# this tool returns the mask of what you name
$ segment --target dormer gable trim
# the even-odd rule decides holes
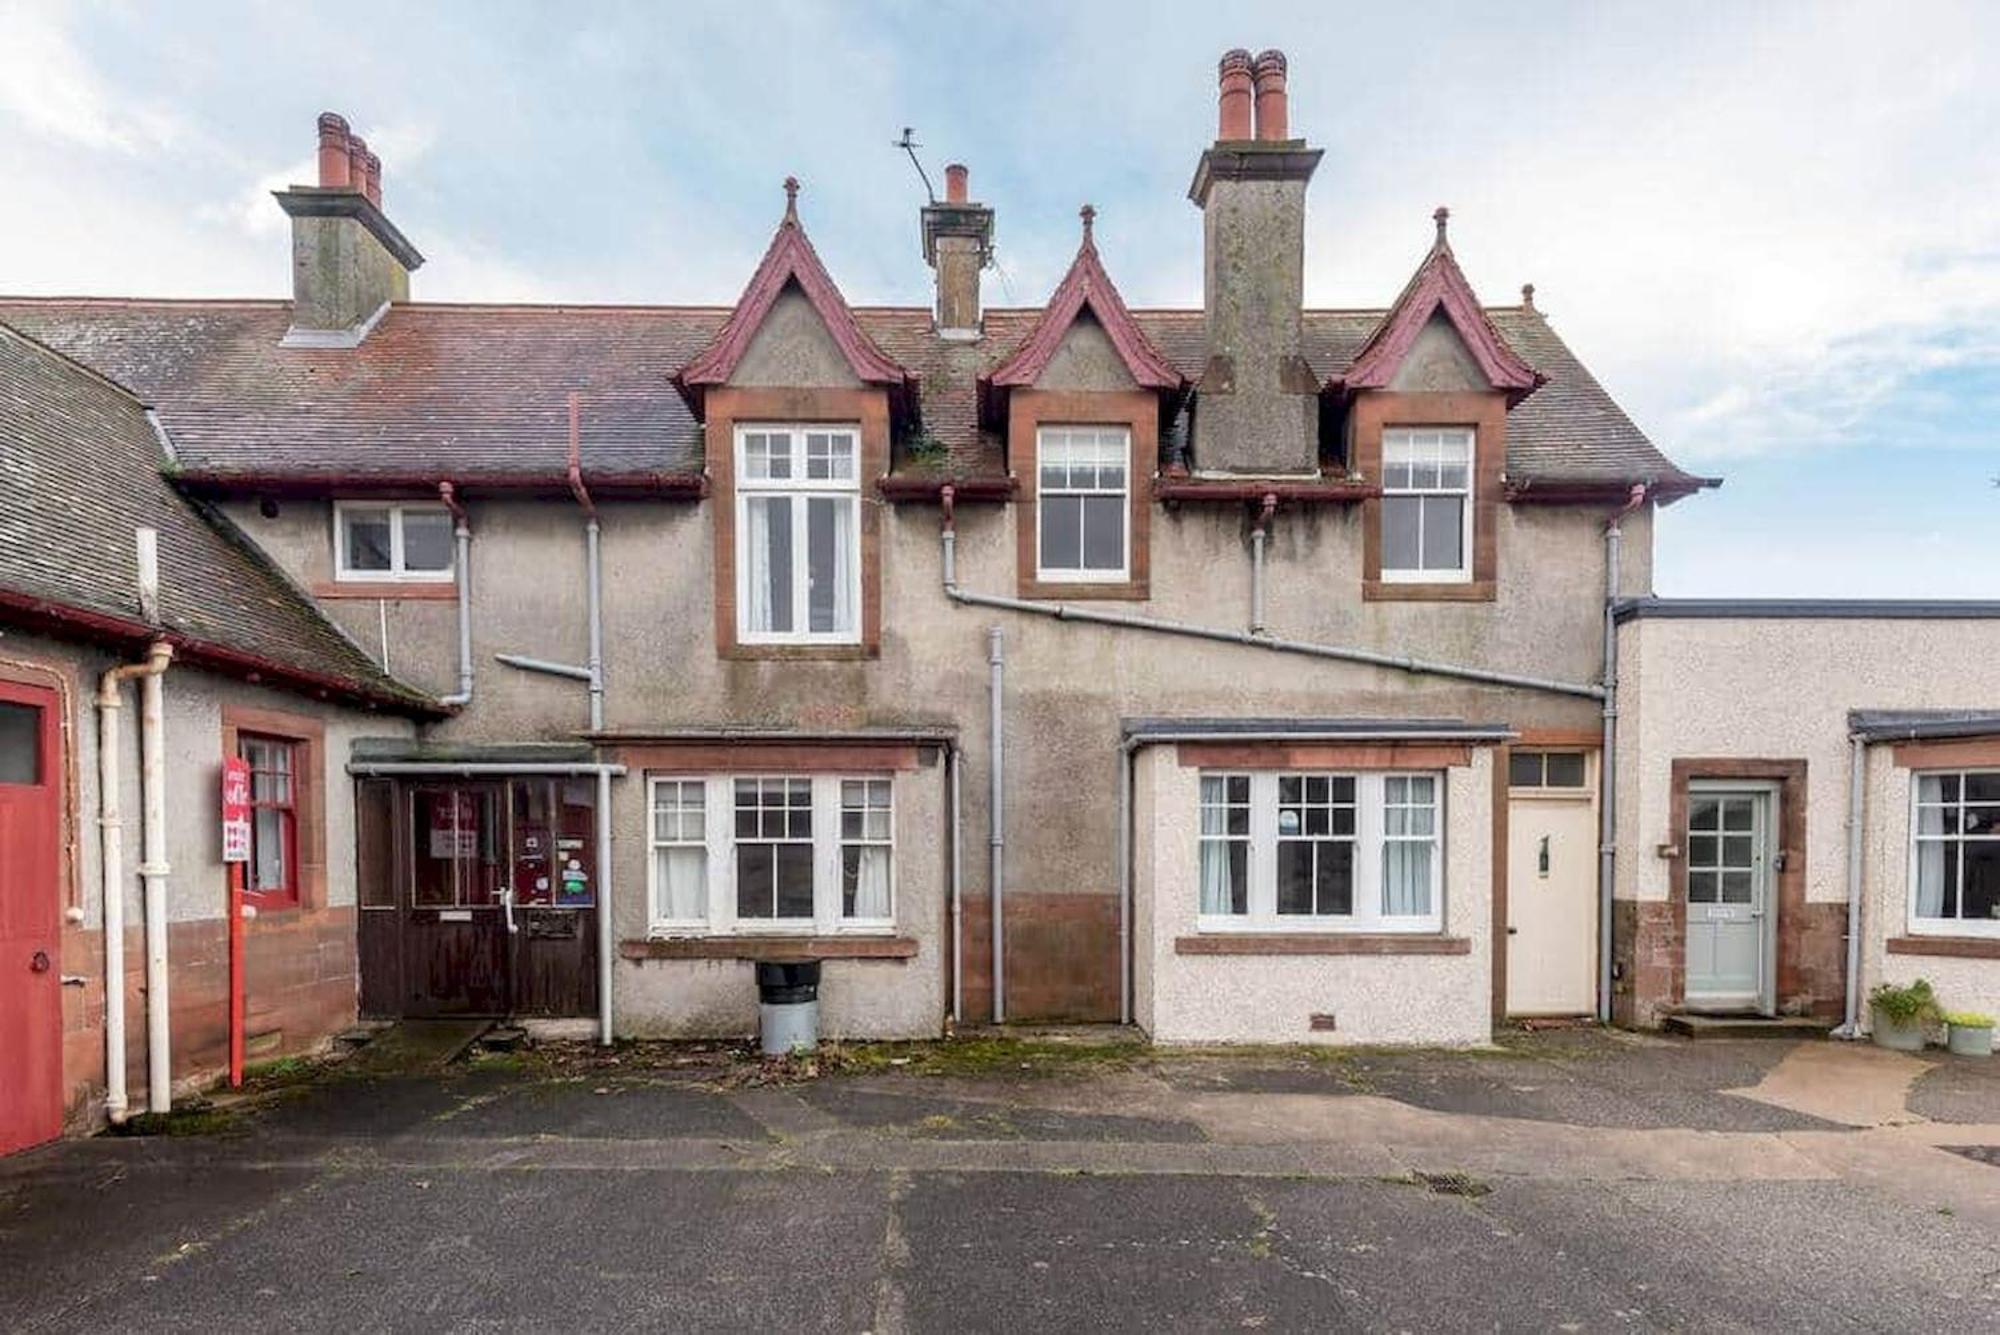
[[[1038,382],[1086,305],[1106,334],[1123,365],[1138,388],[1171,392],[1183,387],[1183,380],[1139,326],[1104,268],[1093,239],[1094,208],[1085,205],[1082,240],[1077,255],[1029,334],[1008,358],[981,379],[987,387],[1007,389],[1032,387]]]
[[[764,256],[722,329],[707,347],[675,375],[675,382],[700,417],[702,393],[708,387],[728,384],[775,303],[788,285],[795,284],[819,317],[853,373],[863,384],[887,387],[897,399],[907,394],[914,377],[867,336],[816,252],[799,219],[796,211],[797,180],[786,178],[787,210]]]
[[[1437,234],[1433,246],[1396,301],[1384,315],[1344,375],[1331,382],[1330,387],[1348,393],[1389,387],[1427,322],[1441,309],[1491,387],[1506,394],[1510,405],[1529,395],[1547,379],[1515,352],[1488,317],[1456,261],[1446,235],[1447,210],[1440,208],[1435,215]]]

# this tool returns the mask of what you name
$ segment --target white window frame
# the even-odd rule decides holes
[[[1380,512],[1379,548],[1382,561],[1379,578],[1386,583],[1470,583],[1473,578],[1473,546],[1476,491],[1477,433],[1471,426],[1404,426],[1384,428],[1382,439],[1383,499],[1395,496],[1430,497],[1458,497],[1461,501],[1460,566],[1452,569],[1391,568],[1388,563],[1388,508],[1385,503]],[[1389,485],[1392,447],[1401,443],[1406,449],[1416,449],[1419,437],[1434,438],[1432,461],[1442,467],[1445,462],[1445,441],[1462,443],[1465,454],[1465,483],[1464,487]],[[1418,538],[1419,561],[1422,553],[1421,529]]]
[[[897,785],[894,773],[849,772],[814,774],[751,772],[707,775],[664,772],[647,774],[647,875],[650,936],[657,938],[700,936],[797,936],[890,935],[896,930],[900,874],[896,854]],[[807,780],[812,786],[813,914],[808,918],[739,918],[737,911],[735,809],[735,788],[738,780]],[[660,785],[686,782],[704,783],[707,915],[702,920],[675,920],[660,916],[657,849],[674,843],[655,839],[654,795]],[[841,782],[873,780],[889,783],[889,913],[880,917],[848,918],[842,916],[842,849],[847,842],[841,832]],[[885,841],[864,841],[883,847]]]
[[[1044,425],[1037,428],[1036,458],[1035,555],[1037,581],[1044,583],[1105,584],[1125,583],[1131,579],[1133,529],[1132,498],[1133,479],[1132,434],[1129,426],[1113,423],[1102,424],[1076,423]],[[1042,563],[1044,500],[1051,496],[1113,496],[1120,499],[1121,555],[1116,570],[1049,568]],[[1058,441],[1067,448],[1074,433],[1090,433],[1099,445],[1106,434],[1118,436],[1124,463],[1124,486],[1115,489],[1100,487],[1075,487],[1043,488],[1041,475],[1051,443]]]
[[[1968,843],[2000,843],[2000,833],[1968,836],[1963,833],[1962,814],[1965,805],[1964,780],[1975,774],[1989,775],[1999,772],[1989,767],[1974,766],[1961,769],[1912,771],[1910,781],[1908,877],[1906,895],[1906,922],[1911,935],[2000,938],[2000,918],[1977,919],[1920,916],[1918,912],[1919,874],[1921,848],[1924,843],[1955,843],[1960,845],[1959,884],[1955,889],[1962,895],[1964,879],[1963,846]],[[1924,836],[1920,833],[1921,779],[1957,776],[1962,784],[1957,807],[1961,813],[1960,833],[1951,835]]]
[[[442,569],[413,571],[405,568],[404,533],[404,515],[411,513],[451,515],[445,506],[436,503],[336,501],[334,505],[333,538],[336,580],[347,582],[450,583],[456,579],[456,537],[454,524],[453,540],[448,546],[447,564]],[[362,570],[349,567],[346,528],[349,515],[387,515],[390,527],[391,563],[388,571]]]
[[[1447,776],[1444,771],[1287,771],[1231,769],[1198,771],[1196,783],[1197,806],[1201,778],[1249,777],[1251,787],[1247,911],[1244,915],[1199,913],[1199,834],[1194,849],[1197,931],[1207,933],[1382,933],[1437,934],[1443,931],[1445,887]],[[1278,778],[1308,775],[1353,780],[1355,787],[1353,913],[1349,915],[1282,915],[1277,912]],[[1422,915],[1389,915],[1382,912],[1385,837],[1384,793],[1388,779],[1425,778],[1434,782],[1430,912]]]
[[[737,423],[734,434],[736,631],[739,644],[854,645],[862,643],[862,556],[860,486],[862,435],[857,423]],[[753,498],[791,497],[792,569],[792,601],[795,629],[788,631],[761,631],[750,628],[749,506]],[[815,632],[805,628],[810,622],[810,593],[808,519],[810,499],[844,498],[849,507],[850,552],[848,602],[854,624],[847,630]],[[851,440],[853,464],[849,478],[807,478],[807,434],[840,434]],[[747,440],[750,435],[787,435],[793,476],[786,479],[751,479],[747,465]]]
[[[705,778],[697,776],[648,775],[646,808],[648,863],[648,897],[650,933],[657,936],[697,933],[706,930],[715,905],[716,862],[710,830],[712,822],[710,785]],[[664,911],[661,898],[664,888],[658,876],[659,853],[662,849],[698,847],[704,854],[703,883],[704,913],[698,917],[675,918]],[[658,834],[658,798],[660,790],[669,786],[692,788],[703,795],[703,834],[699,841],[682,838],[661,839]]]

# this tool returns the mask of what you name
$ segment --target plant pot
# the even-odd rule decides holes
[[[1872,1015],[1872,1036],[1875,1044],[1887,1049],[1904,1052],[1919,1052],[1924,1048],[1926,1039],[1925,1026],[1921,1020],[1898,1024],[1886,1019],[1878,1009]]]
[[[1947,1048],[1952,1054],[1968,1056],[1990,1056],[1993,1052],[1994,1027],[1988,1025],[1975,1026],[1952,1024],[1948,1026]]]

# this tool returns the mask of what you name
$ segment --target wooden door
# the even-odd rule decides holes
[[[507,874],[504,785],[496,783],[423,783],[407,789],[409,878],[402,948],[406,1016],[504,1016],[512,1008],[509,984],[509,911],[503,897]]]
[[[62,1127],[62,1021],[60,949],[60,896],[61,759],[58,747],[58,697],[50,690],[0,681],[0,1154],[55,1139]]]

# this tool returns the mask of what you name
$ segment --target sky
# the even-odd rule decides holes
[[[286,296],[289,227],[269,191],[311,177],[316,113],[341,110],[383,160],[386,211],[429,259],[412,283],[418,299],[728,304],[742,289],[782,210],[781,179],[802,180],[801,216],[850,302],[927,304],[931,292],[916,225],[924,189],[894,139],[911,125],[934,181],[948,160],[970,164],[973,195],[997,210],[990,304],[1040,304],[1075,251],[1079,205],[1095,204],[1100,251],[1130,305],[1200,306],[1200,218],[1185,194],[1199,152],[1214,135],[1216,58],[1232,46],[1288,52],[1293,130],[1326,151],[1308,198],[1306,297],[1311,306],[1379,306],[1391,301],[1428,246],[1434,206],[1451,206],[1453,248],[1484,300],[1511,304],[1526,281],[1556,328],[1653,440],[1683,467],[1727,481],[1664,512],[1657,537],[1656,586],[1662,595],[2000,597],[2000,151],[2000,4],[1442,4],[1114,3],[434,4],[54,4],[0,0],[0,292],[168,296]]]

